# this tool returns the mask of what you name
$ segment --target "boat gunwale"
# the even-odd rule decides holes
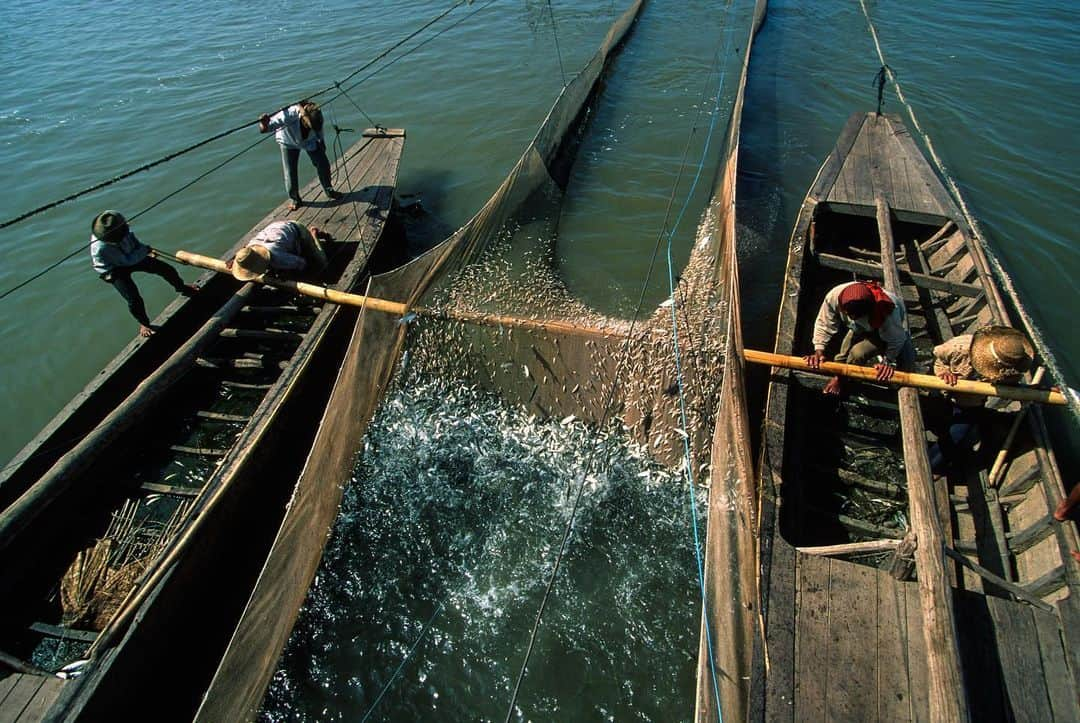
[[[799,383],[789,369],[772,369],[767,388],[757,476],[761,507],[757,525],[761,548],[760,566],[762,583],[760,602],[765,620],[766,648],[775,643],[794,650],[796,635],[789,623],[770,621],[770,607],[775,604],[784,619],[797,620],[796,567],[803,555],[784,535],[782,522],[783,506],[798,503],[784,497],[785,473],[798,464],[788,456],[799,451],[789,449],[787,423],[799,413],[789,385]],[[827,202],[828,192],[846,157],[845,147],[850,148],[862,119],[874,114],[853,113],[833,150],[822,165],[801,206],[790,238],[774,348],[777,354],[795,355],[796,331],[806,323],[804,308],[800,318],[800,303],[812,259],[811,229],[822,209],[854,216],[875,217],[875,208]],[[931,225],[934,219],[953,222],[963,238],[963,254],[970,257],[995,323],[1010,324],[1010,316],[982,247],[950,198],[948,208],[952,216],[893,213],[896,218]],[[793,655],[787,660],[773,660],[767,679],[761,664],[763,650],[756,646],[751,699],[752,717],[791,708],[796,661]],[[1064,491],[1043,415],[1037,405],[1033,405],[1028,419],[1044,491],[1052,501]],[[1066,596],[1057,606],[1057,617],[1067,629],[1067,618],[1076,618],[1078,596],[1071,593],[1080,585],[1080,576],[1068,556],[1068,549],[1077,549],[1075,529],[1072,525],[1052,524],[1063,554]],[[926,161],[904,130],[906,139],[920,159]],[[932,181],[947,195],[936,175]],[[987,595],[961,586],[968,593]],[[898,119],[888,118],[891,123],[903,125]],[[1080,670],[1076,682],[1080,688]]]

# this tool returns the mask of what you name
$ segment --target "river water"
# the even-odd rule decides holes
[[[427,634],[433,636],[380,704],[375,717],[502,717],[536,602],[536,590],[561,530],[566,478],[574,476],[574,430],[540,429],[490,401],[440,394],[424,384],[397,392],[368,441],[410,484],[361,463],[324,570],[275,685],[264,715],[273,718],[358,718],[442,601],[446,606]],[[9,170],[8,190],[0,199],[0,221],[126,171],[332,84],[453,5],[450,1],[406,3],[279,2],[176,3],[14,1],[0,6],[0,137]],[[869,3],[887,60],[1074,387],[1080,382],[1080,341],[1069,332],[1076,309],[1080,253],[1075,242],[1079,95],[1075,7],[1061,0],[1040,5],[1006,0],[984,4]],[[603,0],[572,3],[502,0],[463,5],[359,77],[362,83],[327,110],[329,121],[349,130],[377,124],[408,129],[398,188],[448,228],[462,224],[493,192],[534,132],[564,82],[590,57],[623,3]],[[705,157],[701,184],[687,202],[686,189],[705,147],[714,54],[738,55],[745,40],[750,2],[652,1],[619,57],[583,147],[559,229],[557,263],[573,293],[604,312],[626,314],[634,307],[678,177],[675,206],[688,209],[675,234],[676,261],[685,260],[720,144]],[[539,646],[522,699],[526,717],[689,718],[696,639],[695,579],[686,496],[647,482],[656,475],[627,448],[619,452],[623,473],[592,485],[581,535],[589,539],[556,595],[549,638]],[[858,2],[775,0],[757,44],[747,96],[739,193],[744,314],[748,345],[769,348],[788,235],[803,194],[851,111],[873,109],[878,61]],[[2,301],[5,343],[0,350],[0,458],[10,458],[129,340],[136,327],[119,296],[92,273],[86,251]],[[104,207],[137,213],[260,139],[254,128],[0,231],[0,293],[86,244],[91,218]],[[277,152],[270,141],[255,147],[138,219],[133,228],[150,245],[219,255],[283,198]],[[494,470],[425,477],[418,460],[441,455],[461,464],[456,447],[483,447]],[[394,437],[423,427],[440,419],[450,441],[402,447]],[[172,297],[163,281],[147,276],[139,284],[153,316]],[[371,499],[393,512],[378,529],[355,527]],[[656,274],[647,284],[647,309],[667,296]],[[479,407],[489,415],[460,430],[452,421]],[[534,480],[525,496],[512,475]],[[536,458],[571,456],[547,467]],[[885,110],[902,112],[890,93]],[[463,501],[456,481],[476,496]],[[493,565],[491,549],[507,550]]]

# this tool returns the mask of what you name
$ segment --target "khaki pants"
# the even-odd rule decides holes
[[[868,361],[877,355],[884,355],[887,346],[881,339],[877,331],[863,332],[856,332],[849,329],[842,342],[839,352],[833,359],[838,362],[866,366]],[[902,371],[913,371],[915,362],[915,354],[913,345],[909,336],[896,359],[896,367]]]

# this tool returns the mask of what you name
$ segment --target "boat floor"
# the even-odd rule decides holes
[[[15,723],[26,721],[39,721],[57,698],[62,690],[66,681],[60,678],[26,674],[14,673],[0,679],[0,720]]]
[[[886,571],[838,559],[794,552],[794,606],[788,608],[790,619],[777,620],[770,616],[769,629],[788,631],[787,640],[772,638],[769,649],[770,669],[765,718],[804,720],[925,720],[929,719],[925,642],[917,583],[897,581]],[[955,603],[960,629],[961,651],[973,720],[1080,720],[1080,714],[1058,616],[1009,600],[957,590]]]

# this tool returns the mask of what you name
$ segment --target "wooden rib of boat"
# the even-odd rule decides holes
[[[347,345],[356,310],[304,300],[272,288],[207,273],[193,298],[176,300],[155,321],[156,335],[130,343],[13,461],[0,481],[4,510],[0,515],[0,586],[4,591],[4,614],[0,620],[0,711],[3,720],[141,718],[152,710],[155,718],[191,719],[215,669],[268,552],[309,449]],[[339,290],[354,290],[366,276],[369,259],[389,220],[404,132],[370,130],[342,156],[334,170],[345,197],[336,203],[323,198],[316,183],[305,188],[306,203],[292,219],[330,231],[337,240],[326,245],[331,265],[318,281]],[[283,205],[257,224],[224,258],[229,258],[268,222],[289,217]]]
[[[1055,523],[1051,514],[1065,491],[1040,411],[986,406],[968,426],[950,424],[951,405],[943,397],[850,382],[842,399],[821,394],[824,378],[775,368],[769,386],[759,469],[761,584],[764,643],[754,652],[750,718],[774,720],[831,719],[932,720],[1080,720],[1078,565],[1069,556],[1078,546],[1075,525]],[[931,370],[933,346],[988,324],[1011,325],[1012,315],[988,267],[984,251],[900,120],[892,115],[853,114],[803,203],[791,240],[779,316],[776,353],[791,355],[809,354],[814,317],[827,290],[847,280],[876,279],[903,296],[921,370]],[[932,432],[951,433],[956,448],[942,460]],[[1002,473],[991,473],[1001,449],[1007,449]]]

